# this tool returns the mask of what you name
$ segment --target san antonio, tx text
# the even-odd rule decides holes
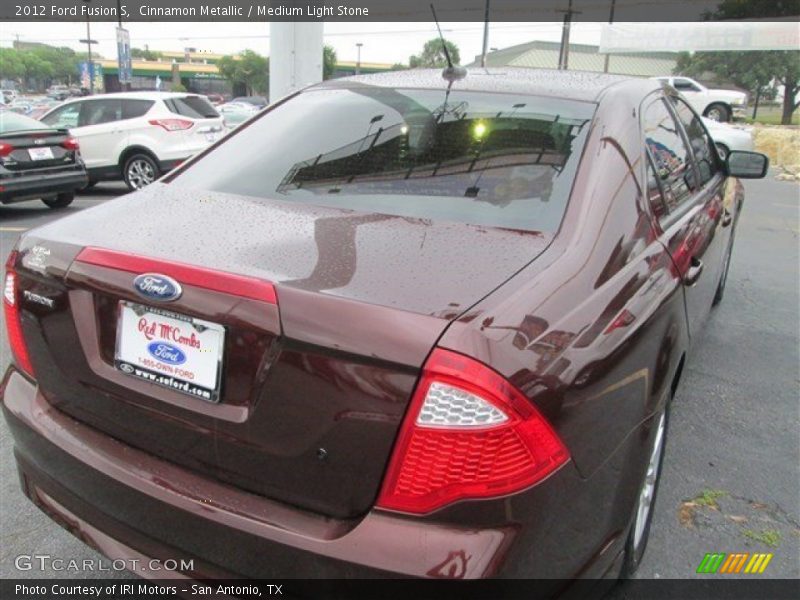
[[[15,589],[15,596],[31,596],[38,597],[42,595],[63,596],[73,599],[77,597],[94,597],[98,598],[118,595],[123,596],[132,595],[140,597],[145,596],[177,596],[179,593],[183,595],[201,595],[205,597],[252,597],[275,596],[283,595],[282,585],[273,584],[253,585],[225,585],[221,584],[212,586],[195,584],[189,585],[168,585],[138,584],[128,584],[95,585],[73,584],[34,585],[16,584]]]

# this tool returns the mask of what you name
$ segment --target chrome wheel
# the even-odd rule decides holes
[[[664,445],[664,439],[666,420],[666,414],[662,412],[658,422],[654,444],[649,461],[645,478],[638,499],[633,534],[633,548],[637,550],[642,542],[652,509]]]
[[[126,171],[126,179],[130,187],[135,190],[140,189],[152,183],[156,178],[156,170],[152,163],[147,158],[135,158],[128,163]]]

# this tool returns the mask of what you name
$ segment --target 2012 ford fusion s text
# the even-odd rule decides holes
[[[723,163],[698,115],[676,92],[657,81],[585,73],[492,69],[445,80],[437,70],[335,80],[310,87],[273,105],[229,136],[148,188],[23,234],[7,262],[3,302],[14,361],[2,381],[4,413],[13,434],[23,490],[42,510],[110,557],[193,558],[191,577],[350,577],[373,574],[430,577],[605,577],[634,572],[646,545],[673,397],[704,320],[723,295],[744,190],[736,177],[763,177],[768,165],[764,155],[732,151]]]

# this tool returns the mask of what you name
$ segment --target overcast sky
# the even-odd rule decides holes
[[[227,54],[250,48],[264,55],[269,55],[269,23],[154,23],[132,22],[126,24],[131,34],[131,46],[143,48],[147,44],[151,50],[182,50],[187,47]],[[340,60],[356,60],[356,42],[363,43],[361,60],[365,62],[407,63],[409,56],[419,52],[426,41],[436,35],[435,24],[426,22],[392,23],[325,23],[324,28],[325,43],[334,47]],[[66,46],[79,50],[86,50],[77,40],[86,37],[86,23],[55,22],[35,23],[6,23],[0,29],[0,46],[10,46],[18,34],[20,40],[42,42],[58,46]],[[498,23],[491,24],[489,47],[503,48],[535,40],[559,41],[561,34],[561,23],[529,22]],[[468,63],[481,52],[483,23],[442,23],[445,37],[457,44],[460,48],[462,63]],[[91,25],[92,38],[100,43],[94,49],[107,58],[116,58],[115,22],[98,22]],[[599,44],[602,23],[587,23],[575,22],[572,27],[571,42]]]

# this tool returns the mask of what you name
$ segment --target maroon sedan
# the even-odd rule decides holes
[[[587,73],[489,69],[448,84],[435,70],[328,81],[286,98],[151,187],[27,232],[9,258],[3,296],[13,362],[2,383],[4,412],[13,434],[23,490],[43,511],[111,558],[189,559],[186,577],[351,577],[377,574],[428,577],[605,577],[634,572],[645,548],[667,429],[669,408],[694,340],[713,305],[722,298],[743,196],[737,177],[763,177],[768,163],[761,154],[732,152],[723,164],[699,117],[675,91],[658,82]]]

